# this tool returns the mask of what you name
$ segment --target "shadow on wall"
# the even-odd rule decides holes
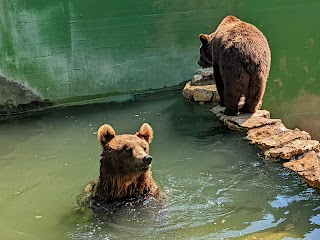
[[[283,103],[279,109],[273,109],[272,115],[276,116],[282,119],[283,123],[290,128],[294,128],[296,127],[303,130],[311,134],[312,139],[320,140],[320,111],[319,107],[320,103],[320,96],[305,93],[301,93],[295,100],[291,102]]]
[[[3,115],[17,114],[18,113],[27,112],[33,110],[50,106],[54,103],[49,100],[44,98],[36,91],[28,86],[16,81],[6,79],[5,77],[0,76],[0,118],[2,114]]]

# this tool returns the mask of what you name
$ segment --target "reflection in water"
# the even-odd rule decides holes
[[[14,146],[11,151],[0,156],[0,163],[9,159],[10,164],[1,164],[0,185],[1,189],[0,204],[0,223],[7,230],[0,233],[1,239],[14,239],[22,235],[27,239],[219,239],[223,238],[248,239],[254,237],[273,236],[275,240],[286,236],[299,237],[316,235],[319,222],[318,194],[294,174],[285,170],[277,163],[271,163],[259,157],[259,151],[243,139],[244,135],[227,130],[209,110],[210,106],[184,102],[179,96],[161,98],[155,101],[115,104],[96,104],[55,110],[50,116],[37,117],[33,119],[41,129],[27,123],[23,119],[0,126],[0,132],[10,133],[13,141],[3,142],[3,149],[7,144]],[[119,133],[134,132],[144,122],[148,122],[154,129],[154,140],[149,149],[154,158],[153,169],[153,176],[167,197],[163,203],[124,207],[113,214],[94,213],[89,209],[79,209],[75,200],[88,182],[98,175],[100,147],[96,139],[96,131],[100,125],[107,122],[118,129]],[[22,142],[18,139],[22,129],[18,126],[24,126],[24,131],[31,135]]]

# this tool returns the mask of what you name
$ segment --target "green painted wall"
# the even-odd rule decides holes
[[[264,32],[270,43],[272,54],[272,64],[268,87],[265,98],[265,105],[271,108],[281,102],[294,100],[302,91],[318,95],[320,91],[320,32],[319,28],[320,16],[320,0],[272,0],[268,1],[246,0],[122,0],[90,0],[58,0],[54,1],[44,0],[0,0],[0,75],[25,83],[42,94],[43,97],[56,101],[64,101],[74,97],[93,96],[101,94],[126,93],[137,91],[167,87],[176,85],[190,78],[197,68],[199,42],[197,37],[200,32],[212,32],[224,16],[232,14],[254,24]]]

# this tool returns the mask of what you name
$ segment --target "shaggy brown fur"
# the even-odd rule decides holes
[[[267,40],[261,31],[254,26],[239,19],[233,16],[227,16],[222,21],[214,32],[209,35],[205,34],[200,34],[200,39],[202,44],[200,48],[200,58],[198,62],[200,66],[204,68],[213,66],[215,79],[218,92],[220,96],[220,105],[226,107],[225,115],[235,115],[239,112],[238,104],[241,97],[244,96],[246,100],[244,105],[240,111],[247,113],[253,113],[260,108],[265,90],[270,68],[271,54]]]
[[[117,135],[112,127],[106,124],[101,126],[98,131],[98,140],[103,148],[102,157],[100,161],[100,176],[96,181],[86,186],[85,191],[89,194],[89,198],[92,204],[103,202],[105,204],[114,203],[129,200],[152,197],[156,199],[160,199],[160,192],[151,175],[151,170],[150,172],[152,158],[149,154],[149,144],[151,143],[153,136],[153,131],[150,125],[146,123],[144,123],[135,135],[127,134]]]

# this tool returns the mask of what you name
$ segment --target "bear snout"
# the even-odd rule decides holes
[[[203,68],[204,68],[213,67],[211,66],[213,65],[208,62],[201,56],[199,60],[198,61],[198,65]]]
[[[152,156],[148,155],[147,155],[143,158],[143,162],[147,163],[148,165],[151,164],[152,160]]]

